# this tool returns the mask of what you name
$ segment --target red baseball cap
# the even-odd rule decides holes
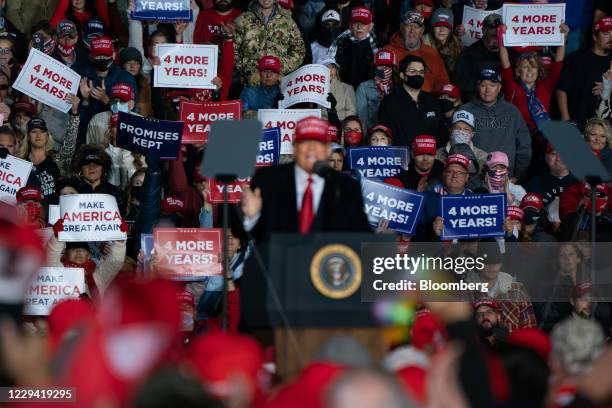
[[[437,147],[435,137],[430,135],[418,135],[413,139],[411,147],[413,156],[427,154],[435,156]]]
[[[374,60],[374,64],[376,67],[381,66],[394,66],[396,63],[396,58],[394,50],[383,49],[378,51],[375,55]]]
[[[391,139],[392,137],[392,130],[388,127],[382,124],[377,124],[369,130],[369,134],[370,136],[376,131],[380,131],[386,134],[387,137]]]
[[[133,88],[128,84],[123,82],[119,82],[112,85],[111,92],[111,98],[117,98],[123,101],[123,102],[127,102],[135,99],[135,94]]]
[[[440,350],[446,342],[446,332],[445,327],[437,316],[427,309],[419,310],[416,314],[412,328],[411,344],[417,348],[423,350],[429,347],[435,350]]]
[[[309,140],[315,140],[324,143],[329,143],[329,125],[327,121],[311,116],[297,121],[294,143],[298,143]]]
[[[372,23],[372,13],[369,8],[363,6],[359,6],[352,9],[351,11],[350,24],[360,22],[364,24],[368,24]]]
[[[90,52],[92,57],[103,56],[107,56],[112,57],[114,52],[114,47],[111,38],[105,36],[96,37],[91,40],[91,48]]]
[[[446,95],[452,98],[453,99],[460,99],[461,95],[460,89],[458,87],[451,83],[447,83],[441,87],[440,92],[439,90],[439,95]]]
[[[477,311],[479,307],[483,306],[487,306],[493,309],[498,310],[498,305],[496,301],[492,299],[488,298],[483,298],[485,299],[480,299],[474,302],[473,303],[473,308],[475,313]]]
[[[543,200],[541,195],[537,193],[531,192],[525,195],[521,201],[520,206],[521,209],[531,208],[538,211],[542,210],[543,206]]]
[[[291,0],[278,0],[278,4],[284,8],[290,11],[292,10],[293,6],[293,1]]]
[[[591,295],[593,290],[591,282],[581,282],[573,287],[572,292],[572,296],[573,298],[577,298],[584,297],[588,295]]]
[[[65,335],[71,330],[81,325],[92,325],[95,321],[95,312],[91,302],[80,299],[67,299],[60,302],[52,308],[47,320],[49,330],[50,346],[54,352],[63,340]]]
[[[338,136],[338,127],[332,124],[329,124],[328,129],[329,142],[335,142],[337,143],[339,139]]]
[[[258,394],[262,392],[259,380],[262,373],[262,365],[264,361],[263,348],[253,339],[243,335],[220,332],[210,332],[198,337],[192,341],[185,353],[183,359],[192,366],[198,378],[204,385],[208,392],[219,398],[228,397],[233,390],[231,386],[237,377],[246,382]]]
[[[270,70],[276,73],[280,73],[282,68],[281,62],[279,58],[275,56],[266,55],[261,58],[258,63],[258,70],[263,71]]]
[[[469,159],[463,155],[459,154],[452,154],[447,157],[445,164],[445,168],[446,168],[453,164],[457,164],[462,166],[463,167],[467,170],[469,169]]]
[[[36,116],[37,112],[36,111],[36,107],[31,103],[27,101],[21,101],[14,103],[12,106],[12,110],[13,112],[24,111],[28,113],[32,116]]]
[[[553,145],[549,142],[548,141],[546,148],[546,154],[548,154],[552,153],[556,151]]]
[[[507,340],[508,344],[530,349],[538,353],[547,362],[552,348],[549,336],[543,331],[537,328],[520,328],[511,333]]]
[[[593,30],[595,32],[602,31],[607,32],[612,31],[612,17],[604,17],[595,23]]]
[[[31,200],[39,202],[42,202],[44,198],[42,191],[36,187],[24,186],[18,190],[16,194],[16,198],[17,202],[22,202]]]
[[[169,196],[164,198],[161,204],[161,209],[163,214],[183,213],[184,209],[184,203],[179,199],[173,196]]]
[[[522,222],[524,218],[524,211],[518,206],[510,205],[512,206],[508,206],[507,211],[507,216],[512,220],[516,220]]]
[[[433,0],[415,0],[413,4],[413,6],[422,5],[427,5],[431,7],[435,6],[434,5]]]

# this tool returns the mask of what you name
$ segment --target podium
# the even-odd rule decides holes
[[[287,234],[274,234],[268,243],[258,246],[266,272],[257,261],[257,256],[252,256],[246,268],[241,284],[241,309],[246,325],[252,329],[272,329],[274,333],[277,372],[284,378],[291,378],[312,360],[313,355],[325,341],[335,334],[347,334],[352,336],[368,349],[375,360],[379,359],[389,350],[373,316],[372,310],[374,303],[361,302],[361,284],[364,274],[370,272],[362,270],[361,257],[361,243],[378,242],[394,242],[394,237],[388,235],[323,233],[309,235]]]

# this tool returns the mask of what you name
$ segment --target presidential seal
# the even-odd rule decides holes
[[[321,294],[329,298],[336,299],[344,299],[354,294],[360,286],[362,277],[361,264],[359,257],[351,248],[345,245],[337,244],[332,244],[321,248],[316,253],[312,259],[310,269],[311,279],[314,286]]]

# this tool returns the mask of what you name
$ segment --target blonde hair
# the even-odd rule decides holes
[[[607,145],[608,149],[612,147],[612,132],[609,127],[607,121],[596,117],[593,117],[587,121],[584,130],[584,136],[588,143],[588,134],[594,127],[598,126],[602,127],[606,135]]]
[[[30,138],[30,132],[27,132],[22,142],[18,153],[18,157],[24,160],[29,161],[29,156],[31,152]],[[47,141],[45,145],[45,153],[50,156],[54,146],[54,140],[52,136],[47,129]]]

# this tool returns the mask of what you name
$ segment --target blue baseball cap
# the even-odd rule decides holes
[[[491,68],[485,68],[480,71],[480,72],[478,80],[480,81],[487,80],[498,83],[501,83],[501,76],[499,72],[495,69]]]

